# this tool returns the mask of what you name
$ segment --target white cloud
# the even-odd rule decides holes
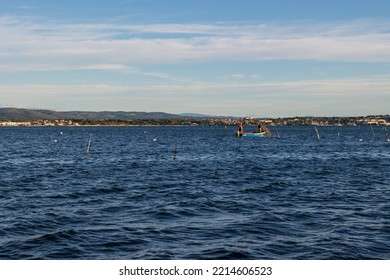
[[[288,24],[166,24],[135,25],[119,24],[67,24],[35,18],[0,16],[0,73],[20,72],[94,70],[118,71],[122,74],[146,76],[148,82],[142,81],[136,86],[110,84],[110,78],[100,82],[108,84],[93,84],[70,85],[66,78],[62,85],[44,85],[28,84],[27,80],[18,85],[0,85],[1,103],[18,106],[92,110],[161,110],[178,113],[188,111],[211,114],[216,109],[238,115],[256,114],[281,116],[287,114],[320,114],[322,108],[335,113],[348,110],[345,114],[354,114],[351,108],[359,108],[355,114],[375,113],[388,113],[390,76],[361,79],[303,80],[288,82],[274,82],[260,83],[259,75],[242,66],[238,69],[229,70],[230,76],[224,71],[215,74],[221,83],[195,82],[175,78],[175,75],[187,77],[171,70],[170,74],[145,69],[163,69],[163,67],[142,67],[142,65],[206,63],[210,61],[238,61],[295,60],[365,62],[390,62],[390,21],[352,21],[327,23],[315,22],[292,22]],[[12,77],[27,77],[29,73],[17,73]],[[366,112],[361,111],[362,106],[366,106]],[[96,79],[89,79],[90,84]],[[196,80],[201,78],[190,76]]]
[[[44,22],[38,18],[2,17],[0,19],[0,71],[31,71],[45,68],[49,70],[76,69],[95,69],[100,66],[104,69],[120,70],[131,65],[200,62],[216,60],[230,61],[294,60],[339,61],[360,61],[367,62],[390,61],[390,21],[355,21],[326,23],[306,22],[295,22],[284,25],[266,24],[241,25],[223,24],[156,24],[146,25],[104,24],[67,24],[56,22]]]
[[[390,98],[390,77],[378,77],[380,78],[362,79],[343,79],[321,80],[305,80],[286,82],[243,83],[190,83],[186,85],[180,84],[138,85],[140,86],[100,84],[59,85],[37,84],[17,85],[0,84],[0,91],[8,93],[11,95],[28,94],[38,96],[44,94],[61,94],[66,93],[73,94],[86,93],[84,94],[105,93],[133,93],[137,92],[164,93],[184,94],[196,92],[200,94],[207,95],[215,94],[221,96],[231,93],[244,94],[250,93],[260,96],[274,96],[280,94],[287,96],[290,94],[302,94],[306,96],[324,96],[329,97],[344,96],[355,97],[353,96],[372,94],[385,97]]]

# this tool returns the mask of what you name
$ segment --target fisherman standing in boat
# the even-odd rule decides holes
[[[263,125],[260,121],[258,124],[258,132],[261,133],[263,132]]]
[[[243,135],[243,124],[241,121],[238,127],[237,134],[238,138],[239,137]]]
[[[259,122],[258,127],[258,132],[261,133],[265,132],[267,135],[268,136],[272,136],[272,134],[268,128],[266,127],[264,122]]]

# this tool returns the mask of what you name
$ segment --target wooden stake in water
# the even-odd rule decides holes
[[[89,156],[89,152],[91,144],[92,139],[92,135],[90,135],[87,147],[86,151],[86,155]]]
[[[376,137],[375,133],[371,124],[370,126],[374,139]]]
[[[317,139],[320,140],[320,134],[317,128],[318,127],[314,127],[314,128],[316,132]]]
[[[317,128],[318,127],[314,127],[316,132],[317,138],[319,141],[320,139],[320,134]]]
[[[386,127],[383,128],[385,135],[385,140],[388,142],[390,142],[390,138],[388,134],[387,129]]]
[[[177,148],[177,140],[176,138],[175,145],[175,150],[173,152],[173,160],[176,160]]]

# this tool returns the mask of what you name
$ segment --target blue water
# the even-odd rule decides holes
[[[374,127],[375,138],[369,126],[356,127],[318,127],[322,138],[318,141],[313,127],[271,127],[271,131],[279,133],[280,138],[242,139],[234,137],[235,127],[0,127],[0,259],[390,259],[390,143],[385,142],[382,127]],[[92,139],[88,157],[86,151],[90,135]]]

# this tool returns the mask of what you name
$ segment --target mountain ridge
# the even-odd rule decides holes
[[[164,119],[183,118],[183,116],[176,114],[172,114],[163,112],[159,112],[125,111],[58,111],[42,109],[7,108],[0,108],[0,120],[23,121],[49,120],[62,119],[77,119],[100,120],[110,119],[123,120],[130,120],[153,119]]]

